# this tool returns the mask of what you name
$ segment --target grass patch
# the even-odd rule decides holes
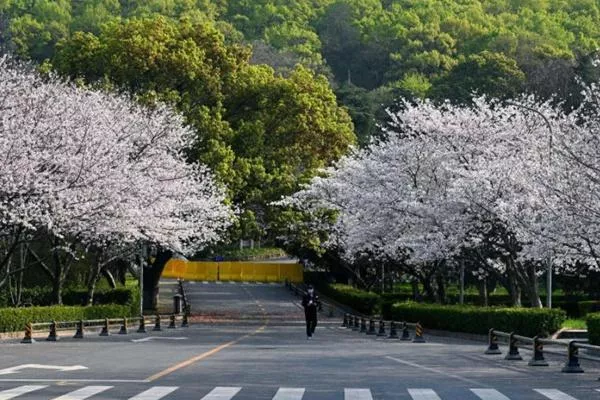
[[[587,329],[587,324],[585,319],[568,319],[563,322],[562,327],[562,328],[575,329]]]

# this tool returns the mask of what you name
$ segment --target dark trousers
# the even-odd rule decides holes
[[[306,327],[307,336],[311,336],[314,332],[317,325],[317,315],[316,308],[314,311],[312,310],[305,311]]]

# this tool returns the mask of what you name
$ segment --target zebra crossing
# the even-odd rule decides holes
[[[97,395],[104,394],[110,395],[110,391],[115,386],[98,386],[94,385],[79,388],[50,399],[53,400],[83,400],[92,398]],[[177,398],[178,386],[154,386],[128,398],[131,400],[148,400],[173,399]],[[8,389],[0,388],[0,400],[8,400],[18,398],[23,399],[32,394],[43,395],[43,390],[51,387],[47,385],[24,385]],[[199,400],[235,400],[237,396],[243,396],[244,392],[242,387],[219,387],[214,388],[205,395],[198,395]],[[510,400],[510,398],[495,389],[483,388],[465,389],[465,394],[460,396],[460,400],[466,399],[481,400]],[[529,398],[557,400],[578,400],[577,398],[557,389],[547,388],[543,389],[525,389],[532,392],[527,394]],[[370,389],[364,388],[346,388],[334,398],[349,400],[374,400]],[[442,400],[435,390],[427,388],[409,388],[403,393],[407,393],[412,400]],[[306,388],[285,388],[281,387],[274,395],[273,400],[303,400]],[[43,398],[50,398],[44,394]],[[522,394],[514,399],[520,398]]]

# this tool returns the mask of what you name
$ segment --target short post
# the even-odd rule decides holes
[[[54,341],[54,342],[58,341],[58,338],[56,328],[56,321],[53,320],[51,324],[50,323],[49,334],[46,340],[49,341]]]
[[[377,334],[378,337],[382,337],[386,336],[385,328],[385,324],[384,320],[381,319],[379,322],[379,330]]]
[[[423,336],[424,332],[424,329],[420,322],[417,322],[415,328],[415,335],[412,341],[414,343],[424,343],[426,342]]]
[[[514,337],[514,332],[511,332],[509,336],[509,353],[505,356],[505,360],[522,360],[522,358],[519,353],[519,350],[517,345],[518,341]]]
[[[185,311],[183,315],[181,327],[185,328],[189,327],[188,316],[189,311],[189,307],[187,306],[186,305]]]
[[[161,319],[159,314],[157,314],[155,318],[155,325],[153,329],[151,330],[156,331],[162,331],[161,326]]]
[[[396,325],[395,321],[391,321],[390,324],[390,332],[388,338],[389,339],[398,339],[398,337]]]
[[[124,317],[122,321],[122,324],[120,329],[118,333],[118,334],[125,335],[123,334],[128,334],[127,323],[127,318]]]
[[[486,355],[495,355],[502,354],[502,353],[499,348],[498,343],[498,339],[495,333],[493,328],[489,330],[488,337],[489,343],[488,348],[485,352]]]
[[[353,331],[359,331],[360,329],[359,320],[358,316],[354,316],[354,322],[352,328]]]
[[[343,319],[343,321],[341,327],[348,328],[348,315],[349,314],[345,313]]]
[[[79,320],[76,327],[76,332],[73,338],[76,339],[83,339],[84,337],[83,329],[84,325],[84,324],[83,320]]]
[[[26,344],[30,344],[35,343],[35,341],[32,337],[32,326],[31,322],[28,322],[25,326],[24,333],[24,337],[21,342],[21,343]]]
[[[533,337],[533,355],[531,359],[528,364],[530,366],[549,366],[548,362],[544,359],[543,350],[543,343],[540,342],[538,336]]]
[[[584,371],[580,366],[579,362],[578,353],[578,349],[575,345],[576,341],[570,341],[568,348],[568,359],[561,371],[564,373],[583,373]]]
[[[145,319],[143,315],[140,315],[139,329],[138,327],[137,332],[138,333],[147,333],[145,325]]]
[[[108,318],[105,318],[104,325],[100,334],[98,335],[101,336],[108,336],[110,335],[109,328],[109,322]]]
[[[402,330],[402,335],[400,339],[402,341],[407,341],[411,340],[409,331],[407,323],[404,320]]]
[[[367,335],[376,335],[375,323],[373,319],[370,319],[369,322],[369,327],[367,332]]]
[[[170,315],[170,322],[167,328],[170,329],[175,329],[176,327],[176,318],[175,314],[171,314],[173,315]]]
[[[365,318],[361,317],[360,322],[360,333],[366,333],[367,331],[366,321]]]

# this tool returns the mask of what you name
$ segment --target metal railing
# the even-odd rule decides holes
[[[548,362],[544,359],[544,345],[555,346],[566,348],[566,355],[567,359],[561,371],[565,373],[583,373],[579,360],[580,358],[598,361],[596,358],[587,357],[579,355],[579,349],[584,349],[598,352],[600,355],[600,346],[591,345],[585,340],[561,340],[545,338],[536,336],[532,338],[516,334],[501,331],[491,328],[488,334],[488,348],[484,353],[490,355],[500,355],[502,353],[499,347],[499,338],[506,339],[509,349],[508,353],[505,357],[506,360],[523,360],[519,352],[519,347],[524,348],[530,346],[533,353],[531,360],[528,363],[529,366],[549,366]]]

